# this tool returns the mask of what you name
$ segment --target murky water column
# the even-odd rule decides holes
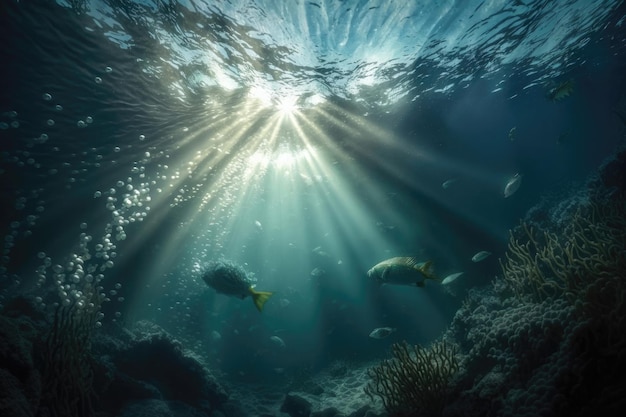
[[[103,303],[111,301],[120,303],[125,301],[119,293],[123,283],[107,281],[107,272],[114,268],[117,256],[129,232],[129,226],[144,221],[150,212],[153,193],[162,191],[156,184],[164,177],[155,172],[152,181],[147,175],[146,166],[156,158],[148,151],[125,153],[119,146],[82,147],[82,160],[76,162],[66,155],[61,162],[58,157],[52,161],[51,155],[60,156],[68,148],[77,144],[64,142],[77,129],[91,129],[99,123],[97,119],[88,115],[74,121],[72,126],[67,126],[68,112],[62,104],[56,104],[52,93],[44,92],[40,97],[48,106],[43,130],[56,128],[29,139],[19,120],[23,117],[13,110],[2,112],[0,120],[0,133],[10,134],[12,148],[7,146],[2,152],[1,177],[8,173],[36,179],[34,183],[25,181],[15,191],[14,201],[2,201],[14,209],[13,221],[9,223],[2,240],[2,257],[0,261],[0,274],[5,300],[17,294],[26,293],[33,298],[43,310],[52,311],[61,306],[93,313],[95,326],[101,326],[104,315],[101,309]],[[89,223],[86,219],[94,213],[75,213],[71,205],[63,207],[57,195],[47,188],[51,183],[62,184],[67,196],[81,202],[90,197],[72,195],[84,192],[89,186],[87,175],[101,169],[108,163],[115,163],[113,155],[129,158],[134,157],[133,153],[139,153],[140,158],[131,163],[129,159],[119,165],[108,189],[94,190],[92,197],[107,215]],[[70,215],[60,221],[68,225],[62,228],[64,241],[74,243],[43,249],[52,238],[39,230],[41,217],[47,215],[49,201],[58,213],[59,207]],[[137,133],[136,140],[140,143],[147,141],[145,135]],[[80,221],[76,236],[72,238],[73,226]],[[103,79],[99,75],[93,79],[95,84],[103,84]],[[18,259],[12,259],[18,246],[21,253]],[[54,118],[55,111],[63,121],[58,123]],[[110,67],[106,67],[103,77],[113,71]],[[113,321],[122,314],[117,311]],[[134,227],[132,232],[139,232],[140,228]],[[9,193],[3,199],[9,200]],[[91,200],[89,207],[95,206]]]

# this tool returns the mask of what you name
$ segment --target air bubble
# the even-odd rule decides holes
[[[82,120],[80,120],[77,122],[77,126],[80,128],[82,128],[86,127],[86,123]]]
[[[120,147],[117,146],[113,148],[114,152],[120,152],[121,148],[120,150]]]
[[[141,134],[140,136],[139,134],[139,140],[141,141],[145,140],[145,135]]]
[[[46,122],[47,125],[50,126],[54,126],[55,122],[53,119],[48,119]]]
[[[87,116],[85,120],[85,121],[87,124],[91,124],[93,122],[93,118],[91,116]]]
[[[50,101],[52,99],[52,95],[48,93],[44,93],[42,96],[43,100],[48,101]]]
[[[83,230],[87,228],[87,223],[83,222],[80,225],[80,229],[84,229]]]
[[[105,69],[106,74],[107,73],[110,73],[114,70],[109,66],[108,65]]]
[[[64,110],[63,109],[62,105],[58,104],[56,105],[55,106],[55,110],[60,111]]]
[[[37,257],[40,259],[44,259],[46,256],[45,252],[38,252]]]
[[[94,198],[100,198],[102,194],[101,191],[96,191],[94,194]]]
[[[101,84],[102,82],[102,81],[101,77],[95,77],[94,81],[98,84]]]

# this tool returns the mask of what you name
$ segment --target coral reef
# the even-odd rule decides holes
[[[447,417],[510,416],[563,416],[616,415],[626,407],[626,266],[626,201],[625,180],[626,152],[622,151],[604,165],[586,186],[551,206],[543,203],[530,211],[521,225],[512,231],[506,260],[502,263],[503,275],[496,278],[490,286],[471,289],[442,339],[458,345],[459,370],[450,381],[448,400],[440,414]],[[415,389],[417,384],[412,383],[404,390]],[[409,400],[399,400],[408,408]],[[374,381],[382,376],[373,373]]]
[[[166,405],[148,401],[157,399],[166,402],[167,407],[181,409],[174,404],[182,403],[198,412],[207,414],[219,408],[228,398],[227,393],[201,361],[189,352],[184,350],[182,345],[161,328],[149,322],[140,321],[130,330],[118,327],[109,329],[108,334],[102,334],[95,338],[93,349],[101,366],[97,375],[100,395],[99,409],[115,415],[131,407],[136,408],[144,406],[151,408],[157,404],[161,409]]]
[[[380,365],[370,369],[369,375],[374,380],[365,387],[365,392],[372,398],[375,394],[382,399],[386,409],[391,416],[418,416],[422,415],[433,416],[440,415],[448,400],[449,386],[452,378],[459,368],[456,356],[456,347],[442,340],[425,349],[418,345],[411,347],[405,342],[392,345],[393,359],[383,361]]]
[[[530,297],[537,302],[552,297],[566,297],[573,303],[586,299],[587,291],[599,281],[606,281],[621,280],[620,276],[626,268],[626,255],[623,250],[626,240],[626,208],[623,199],[606,203],[590,202],[586,205],[580,206],[561,234],[545,231],[538,233],[526,223],[520,224],[528,241],[521,244],[512,231],[506,263],[502,263],[505,280],[518,297]]]

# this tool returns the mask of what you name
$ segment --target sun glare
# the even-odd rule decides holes
[[[311,294],[303,311],[313,313],[319,290],[319,276],[326,273],[335,278],[333,285],[343,287],[344,294],[360,294],[367,269],[388,255],[412,253],[401,243],[420,239],[421,208],[413,207],[412,221],[400,220],[408,217],[397,211],[408,205],[402,198],[390,195],[376,177],[392,178],[430,200],[442,199],[429,186],[427,179],[416,180],[405,168],[414,164],[429,164],[445,162],[421,148],[416,140],[411,144],[366,117],[324,100],[319,100],[316,106],[309,105],[309,99],[287,94],[279,98],[258,87],[239,101],[233,100],[225,113],[217,102],[207,109],[205,119],[197,122],[179,142],[179,153],[168,160],[183,173],[171,180],[171,190],[176,194],[173,205],[183,208],[180,239],[172,239],[165,253],[178,253],[183,237],[194,243],[187,264],[223,257],[244,264],[260,278],[259,286],[271,290],[289,288],[297,292]],[[269,303],[266,314],[271,315],[278,303]],[[278,257],[282,262],[272,263],[266,261]],[[154,268],[167,269],[165,265],[159,264]]]
[[[298,97],[296,96],[287,96],[285,97],[281,97],[278,99],[276,107],[279,113],[283,115],[288,116],[292,115],[298,109],[297,105]]]

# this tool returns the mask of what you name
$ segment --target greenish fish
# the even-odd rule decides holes
[[[256,308],[261,312],[265,303],[273,294],[272,292],[258,291],[253,288],[255,280],[251,273],[249,276],[242,267],[230,261],[224,260],[210,262],[204,272],[202,278],[208,286],[212,288],[217,292],[226,295],[244,299],[249,296],[251,296]]]
[[[424,287],[426,279],[439,280],[432,271],[432,261],[419,262],[413,257],[394,257],[381,262],[377,264],[368,271],[368,277],[381,284],[409,285],[413,286]]]

